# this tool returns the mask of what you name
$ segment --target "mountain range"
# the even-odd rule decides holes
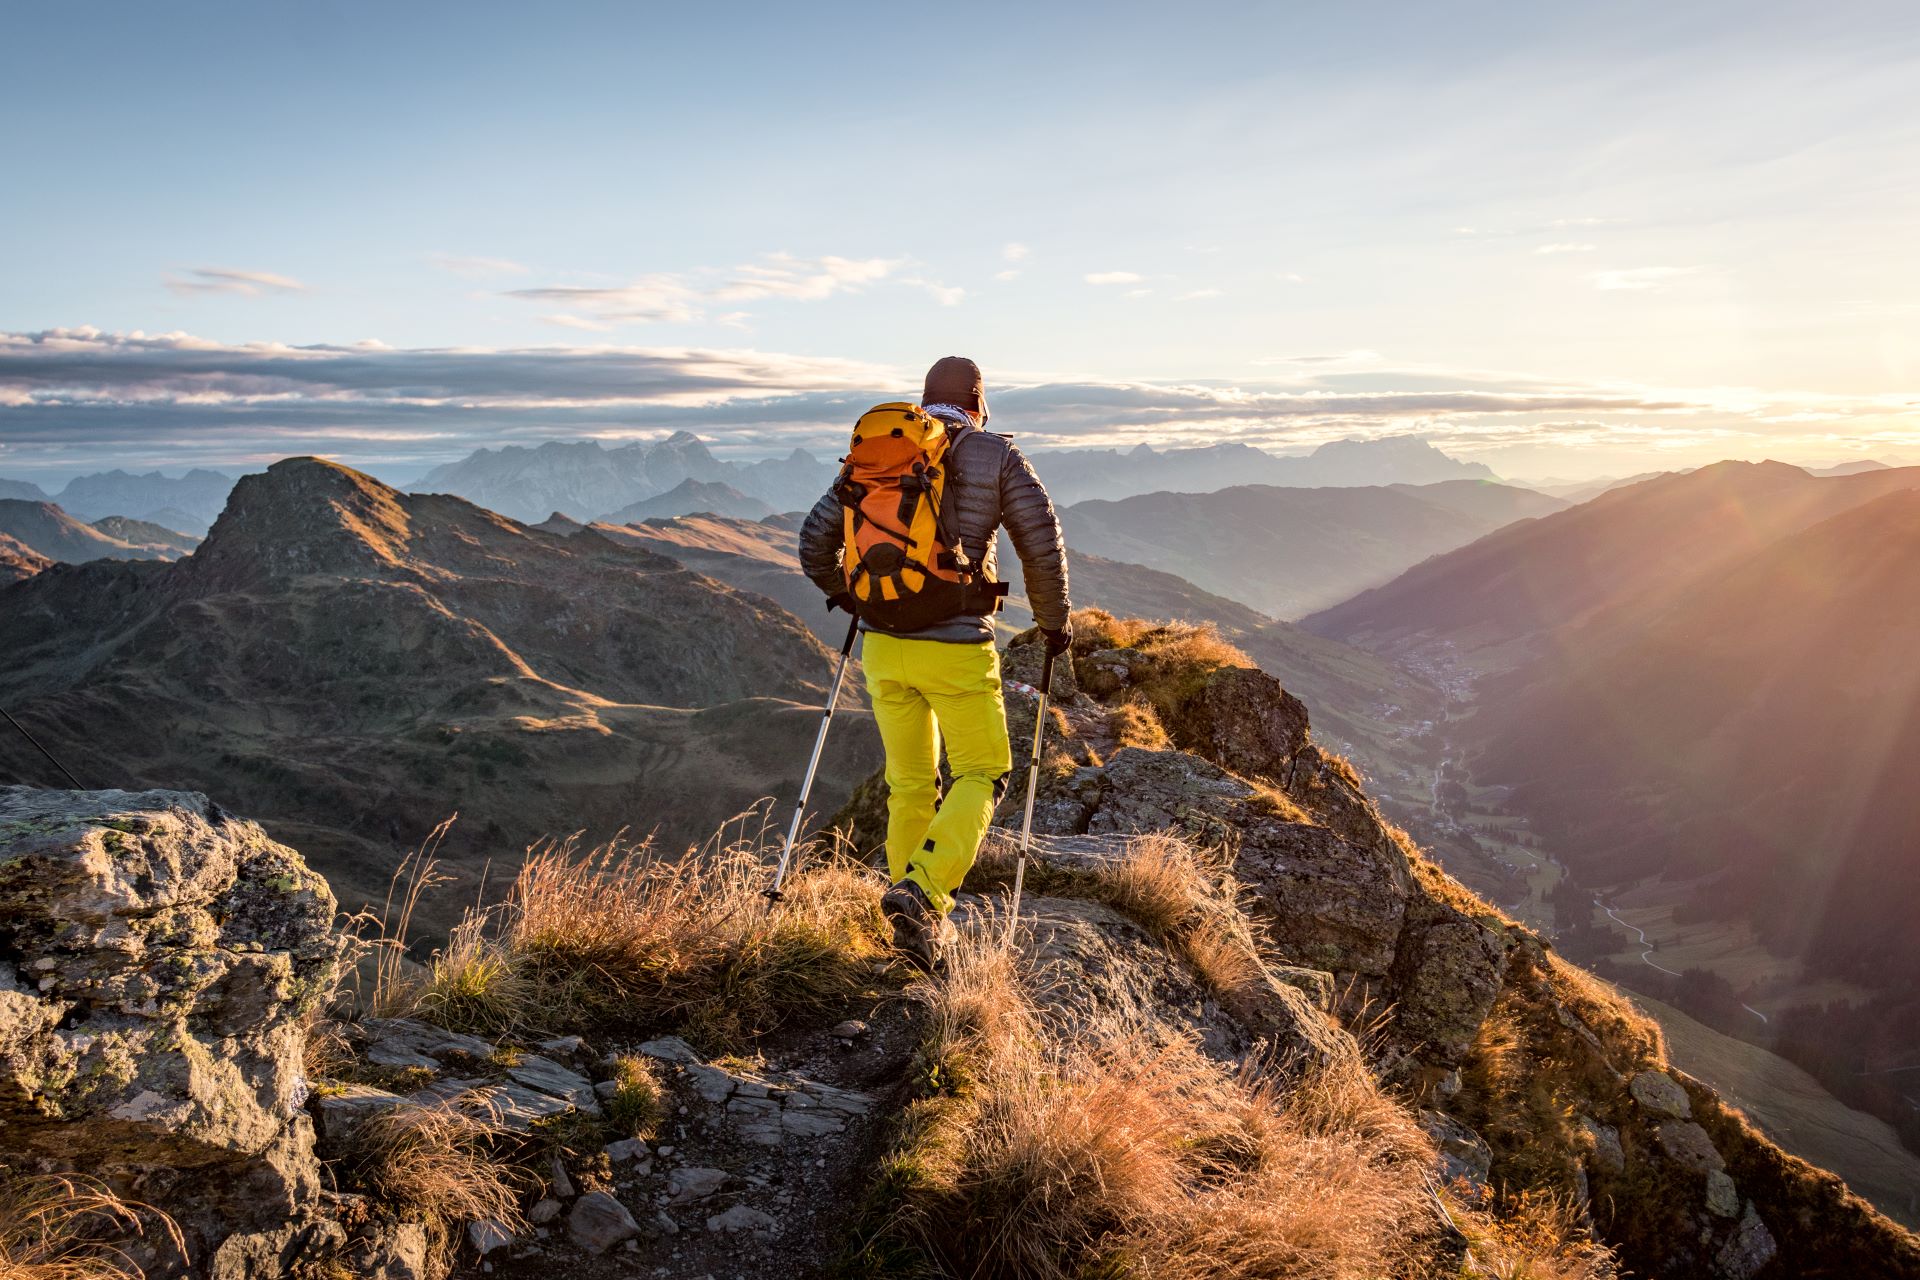
[[[221,512],[235,481],[230,475],[207,469],[193,469],[178,477],[168,477],[157,471],[137,475],[120,469],[77,477],[51,499],[75,517],[89,521],[108,516],[130,517],[192,534],[204,534]]]
[[[1294,693],[1320,709],[1321,731],[1371,761],[1383,758],[1381,711],[1401,721],[1440,714],[1442,698],[1426,681],[1366,651],[1318,636],[1158,569],[1110,560],[1075,548],[1070,555],[1071,592],[1075,606],[1099,608],[1120,616],[1210,623]],[[615,525],[595,524],[593,533],[648,548],[733,586],[770,597],[799,617],[826,643],[837,645],[845,634],[846,615],[825,611],[820,592],[797,571],[797,516],[787,515],[756,521],[701,515]],[[1008,633],[1031,626],[1018,559],[1003,533],[997,561],[1012,590],[999,622]]]
[[[1920,980],[1920,947],[1910,929],[1913,894],[1920,889],[1920,799],[1911,781],[1920,724],[1920,468],[1872,469],[1821,478],[1782,463],[1728,463],[1638,483],[1557,515],[1511,527],[1411,570],[1395,582],[1305,620],[1319,634],[1408,658],[1453,662],[1479,674],[1473,716],[1461,724],[1476,783],[1510,788],[1510,802],[1589,884],[1616,885],[1655,875],[1686,886],[1694,914],[1752,921],[1773,949],[1877,988]]]
[[[1242,443],[1223,443],[1189,448],[1159,449],[1143,444],[1128,450],[1064,450],[1035,452],[1034,463],[1059,504],[1101,499],[1117,499],[1163,490],[1203,492],[1249,484],[1299,488],[1426,484],[1455,480],[1494,480],[1496,475],[1484,465],[1456,460],[1415,435],[1366,440],[1349,439],[1325,443],[1308,455],[1279,455]]]
[[[1334,604],[1387,581],[1426,558],[1461,546],[1503,526],[1563,509],[1565,502],[1531,491],[1482,480],[1457,480],[1424,485],[1306,488],[1240,485],[1209,493],[1157,492],[1115,501],[1095,500],[1068,506],[1060,515],[1070,545],[1076,550],[1161,569],[1274,617],[1293,618]]]
[[[49,561],[75,563],[110,557],[131,560],[174,559],[198,540],[139,521],[123,521],[110,517],[96,524],[83,523],[52,502],[0,499],[0,533]]]
[[[766,794],[795,792],[830,666],[827,650],[775,603],[692,572],[670,559],[590,532],[570,538],[535,531],[455,497],[403,494],[355,471],[315,459],[290,459],[242,480],[204,544],[177,562],[105,560],[55,566],[0,590],[0,700],[73,772],[101,786],[182,785],[231,796],[308,846],[351,903],[378,902],[397,858],[455,809],[461,814],[445,852],[470,877],[489,859],[512,863],[536,836],[585,829],[606,833],[645,813],[674,841],[699,835]],[[855,710],[829,749],[822,788],[847,787],[874,765],[873,737]],[[45,782],[46,762],[11,734],[0,740],[0,773]]]
[[[595,442],[548,442],[532,448],[516,446],[480,450],[459,461],[434,468],[408,487],[412,492],[449,492],[514,518],[531,522],[558,510],[595,520],[670,493],[688,481],[721,485],[766,504],[768,511],[807,508],[825,491],[837,467],[796,449],[784,457],[744,463],[717,459],[693,433],[678,432],[663,440],[635,442],[608,449]],[[646,514],[683,514],[687,512],[655,511]]]
[[[437,467],[407,487],[416,492],[448,491],[521,520],[532,521],[553,510],[615,523],[714,508],[719,514],[750,515],[754,512],[719,494],[702,507],[691,493],[654,509],[644,505],[689,481],[726,486],[777,511],[806,510],[826,490],[838,466],[797,449],[783,458],[740,463],[716,458],[697,436],[681,431],[665,439],[605,448],[595,442],[550,442],[531,448],[482,449],[459,461]],[[1129,451],[1042,450],[1031,453],[1033,463],[1060,506],[1092,498],[1118,498],[1173,488],[1202,491],[1252,483],[1302,487],[1419,484],[1494,478],[1486,466],[1457,461],[1417,437],[1334,441],[1305,456],[1281,456],[1236,443],[1160,451],[1144,444]]]

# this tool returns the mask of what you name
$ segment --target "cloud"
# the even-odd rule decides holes
[[[1150,288],[1135,288],[1127,290],[1125,296],[1136,299],[1145,298],[1151,296],[1155,291]]]
[[[783,253],[765,254],[761,262],[733,268],[733,279],[711,292],[712,297],[728,301],[750,300],[773,297],[802,300],[816,300],[883,279],[904,264],[905,259],[849,259],[831,256],[808,260]]]
[[[1022,262],[1030,256],[1031,250],[1029,246],[1020,242],[1009,242],[1002,248],[1002,258],[1009,263]]]
[[[427,255],[430,262],[439,269],[453,275],[469,278],[481,278],[500,275],[527,275],[531,270],[524,265],[507,259],[453,255],[441,253]]]
[[[1380,362],[1381,358],[1378,352],[1368,349],[1356,349],[1337,353],[1323,353],[1259,358],[1250,362],[1257,366],[1294,365],[1339,365],[1373,364]]]
[[[1136,284],[1142,281],[1143,277],[1137,273],[1126,271],[1107,271],[1086,274],[1083,278],[1087,284],[1099,286],[1126,284]]]
[[[258,296],[269,293],[305,292],[306,288],[300,281],[274,273],[216,268],[193,268],[183,276],[168,276],[163,283],[168,290],[183,296],[203,294],[227,294],[243,296]]]
[[[375,343],[299,346],[267,342],[232,344],[181,334],[112,333],[82,328],[0,334],[0,450],[9,470],[94,470],[111,465],[247,467],[293,453],[323,453],[405,478],[484,446],[587,439],[620,440],[684,428],[705,434],[736,456],[764,456],[797,446],[830,450],[864,407],[912,393],[918,373],[864,362],[743,349],[579,344],[510,348],[392,348]],[[1569,447],[1709,448],[1714,440],[1753,440],[1755,450],[1798,437],[1814,419],[1824,440],[1865,439],[1874,431],[1913,432],[1913,393],[1854,398],[1719,388],[1682,390],[1584,384],[1516,375],[1387,365],[1371,350],[1269,356],[1270,379],[1239,384],[1088,380],[995,383],[995,414],[1030,447],[1241,441],[1293,449],[1325,439],[1413,432],[1488,449],[1564,443]],[[592,311],[555,308],[552,322],[589,333],[604,322]]]
[[[518,300],[557,304],[567,309],[559,316],[543,317],[550,322],[577,327],[607,329],[627,324],[694,323],[707,319],[707,304],[775,299],[802,301],[820,300],[883,280],[905,265],[905,259],[823,257],[809,260],[782,253],[771,253],[757,261],[720,271],[648,274],[622,286],[553,285],[504,290],[502,296]],[[947,306],[960,300],[965,291],[919,279],[909,282],[928,288]],[[737,324],[746,314],[735,310],[718,323]]]
[[[575,311],[584,309],[594,313],[593,323],[604,329],[618,323],[686,323],[702,318],[701,296],[677,276],[657,275],[643,278],[627,285],[610,287],[562,286],[535,287],[504,291],[504,297],[561,305]]]
[[[1017,269],[1006,269],[996,273],[993,278],[998,281],[1006,282],[1020,278],[1022,272]]]
[[[567,313],[552,313],[540,317],[545,322],[556,326],[583,330],[601,332],[607,331],[615,326],[609,323]]]
[[[1297,284],[1304,283],[1304,277],[1298,273],[1288,272],[1286,273],[1280,273],[1277,278],[1283,282],[1288,283]]]
[[[945,285],[929,279],[915,277],[901,279],[900,283],[918,287],[924,290],[942,306],[955,306],[963,301],[967,292],[963,287]]]
[[[1594,288],[1603,291],[1643,291],[1660,289],[1676,278],[1698,273],[1702,269],[1694,266],[1682,267],[1655,266],[1649,267],[1601,271],[1593,273],[1590,278]]]
[[[1187,291],[1178,295],[1175,299],[1180,301],[1209,299],[1222,296],[1223,291],[1217,288],[1202,288]]]
[[[1559,254],[1592,252],[1596,250],[1597,246],[1591,243],[1560,242],[1544,244],[1536,247],[1531,251],[1537,255],[1555,255]]]

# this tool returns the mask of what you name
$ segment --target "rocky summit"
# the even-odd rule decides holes
[[[1006,827],[994,831],[959,901],[957,939],[930,978],[888,957],[880,931],[878,874],[826,845],[805,850],[779,903],[759,896],[773,850],[751,843],[665,860],[645,849],[531,859],[502,906],[471,914],[422,966],[371,938],[378,976],[335,993],[334,975],[347,948],[326,886],[291,850],[197,794],[0,790],[0,1178],[81,1174],[133,1202],[113,1242],[154,1277],[480,1277],[1119,1275],[1665,1276],[1721,1280],[1920,1275],[1920,1244],[1824,1173],[1781,1152],[1713,1091],[1669,1064],[1656,1029],[1625,1000],[1448,878],[1379,813],[1348,764],[1315,742],[1305,705],[1208,631],[1081,615],[1057,695],[1017,929],[1006,927],[1020,850]],[[1027,635],[1006,650],[1013,732],[1031,733],[1040,647]],[[853,852],[872,848],[886,794],[875,776],[834,821]]]

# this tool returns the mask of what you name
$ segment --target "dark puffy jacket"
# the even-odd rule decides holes
[[[1069,611],[1068,580],[1063,536],[1049,496],[1023,454],[1003,435],[969,427],[958,436],[949,453],[949,477],[943,499],[952,529],[970,559],[997,580],[995,532],[1004,524],[1022,565],[1028,598],[1038,625],[1052,630],[1065,627]],[[843,568],[844,528],[841,503],[829,492],[810,510],[799,535],[799,557],[804,574],[828,595],[847,589]],[[989,618],[967,614],[910,635],[917,638],[954,642],[990,640],[994,635]]]

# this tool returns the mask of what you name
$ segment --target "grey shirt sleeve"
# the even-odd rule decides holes
[[[835,494],[827,493],[815,504],[802,524],[799,536],[799,562],[804,575],[826,595],[830,596],[847,589],[843,567],[844,527],[841,504]]]
[[[1021,562],[1028,600],[1038,626],[1058,631],[1067,625],[1070,607],[1064,539],[1051,499],[1027,459],[1016,447],[1008,446],[999,477],[1002,520]]]

